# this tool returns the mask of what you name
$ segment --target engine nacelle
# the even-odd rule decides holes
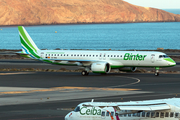
[[[125,67],[118,69],[121,71],[131,72],[135,72],[137,68],[138,67]]]
[[[91,66],[91,69],[93,73],[109,73],[111,69],[110,64],[106,62],[95,62],[97,63],[93,63]]]

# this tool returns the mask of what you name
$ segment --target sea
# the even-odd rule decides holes
[[[151,23],[122,23],[114,24],[116,23],[110,24],[79,24],[57,25],[52,25],[30,26],[24,26],[27,31],[39,49],[75,49],[98,50],[156,50],[157,48],[172,49],[180,49],[180,22],[153,22]],[[17,26],[8,27],[0,27],[0,49],[18,50],[22,48],[21,47],[18,30]],[[180,9],[165,9],[166,11],[171,12],[176,14],[180,14]]]

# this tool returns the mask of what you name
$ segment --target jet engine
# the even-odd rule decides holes
[[[91,66],[91,69],[93,73],[109,73],[111,69],[110,64],[106,62],[95,62],[97,63],[93,63]]]

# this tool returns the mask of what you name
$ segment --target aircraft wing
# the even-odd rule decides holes
[[[116,104],[112,103],[114,104],[102,105],[85,104],[87,105],[84,104],[84,106],[87,106],[96,107],[94,106],[103,108],[106,107],[112,107],[117,111],[125,110],[132,111],[132,113],[138,112],[141,111],[156,111],[165,110],[169,110],[171,109],[169,105],[167,103],[163,103],[147,104],[137,104],[121,105]]]
[[[67,61],[70,62],[97,62],[97,60],[90,60],[76,59],[42,59],[45,60],[53,60],[55,62]]]
[[[154,111],[165,110],[169,110],[170,108],[170,106],[165,103],[166,104],[160,104],[146,105],[136,105],[130,106],[132,105],[128,106],[116,106],[119,107],[120,110],[126,110],[141,111]]]

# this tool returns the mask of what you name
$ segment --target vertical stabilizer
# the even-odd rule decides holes
[[[22,48],[22,52],[28,54],[30,54],[30,57],[37,59],[40,58],[37,53],[37,52],[39,49],[38,48],[32,39],[27,32],[23,26],[18,26],[18,27],[20,38]]]

